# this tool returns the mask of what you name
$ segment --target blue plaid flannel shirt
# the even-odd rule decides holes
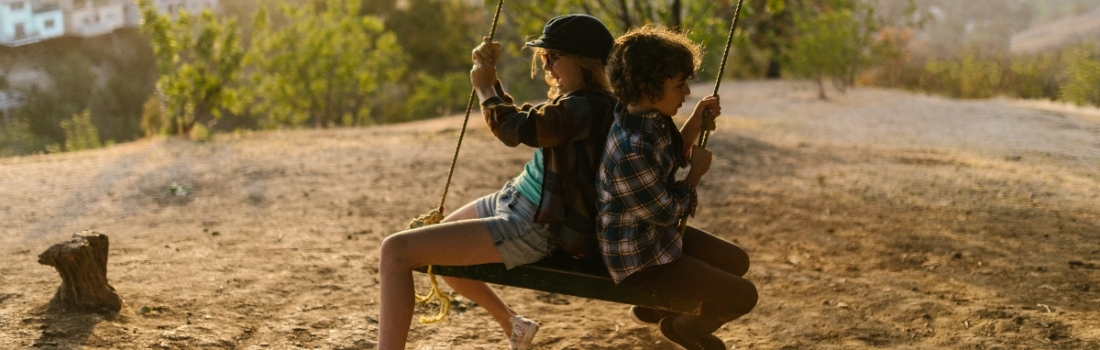
[[[676,169],[688,165],[683,150],[683,139],[669,117],[656,112],[640,115],[628,114],[621,105],[616,109],[615,122],[611,129],[597,181],[597,190],[599,214],[596,221],[599,226],[598,240],[602,257],[614,282],[619,283],[631,274],[649,266],[672,262],[682,255],[682,238],[677,229],[678,220],[688,213],[693,213],[697,202],[695,188],[686,182],[674,180]]]

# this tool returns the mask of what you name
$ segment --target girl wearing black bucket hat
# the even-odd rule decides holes
[[[486,41],[472,51],[471,81],[480,99],[483,115],[491,132],[508,147],[515,147],[521,144],[536,148],[532,157],[520,174],[506,183],[502,189],[465,205],[445,218],[442,223],[405,231],[387,237],[382,243],[379,267],[381,296],[378,349],[404,349],[413,313],[413,283],[411,273],[414,268],[427,265],[461,266],[500,262],[509,268],[538,261],[559,249],[576,257],[597,257],[595,233],[596,200],[595,179],[617,101],[611,93],[605,67],[614,40],[607,28],[596,17],[574,14],[552,18],[546,25],[540,37],[525,44],[536,51],[532,60],[532,78],[540,66],[549,87],[547,101],[536,105],[527,104],[517,105],[496,76],[496,65],[500,56],[500,43]],[[445,277],[445,281],[457,292],[486,309],[502,328],[512,349],[528,349],[539,324],[516,314],[485,282]]]

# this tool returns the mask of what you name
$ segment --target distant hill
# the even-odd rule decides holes
[[[1013,35],[1010,40],[1010,52],[1016,54],[1033,53],[1040,52],[1088,41],[1100,43],[1100,6],[1088,12],[1065,18],[1030,28]]]

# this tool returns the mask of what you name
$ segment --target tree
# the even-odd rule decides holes
[[[105,85],[95,90],[92,96],[93,98],[88,108],[92,111],[92,119],[104,140],[109,140],[117,142],[129,141],[139,137],[142,133],[140,126],[142,111],[142,105],[135,101],[145,101],[150,95],[150,91],[141,82],[128,79],[120,74],[115,74],[108,79]]]
[[[259,12],[254,23],[254,46],[245,61],[255,69],[250,73],[250,85],[242,94],[252,110],[267,116],[269,126],[310,124],[317,128],[335,125],[365,125],[379,120],[369,114],[381,86],[397,83],[404,73],[406,57],[393,34],[386,31],[381,19],[371,16],[359,16],[360,0],[325,0],[323,9],[316,6],[291,7],[285,3],[279,4],[278,13],[286,18],[286,25],[275,29],[265,10]]]
[[[96,76],[93,71],[93,65],[90,59],[78,52],[70,52],[58,60],[46,64],[46,71],[54,88],[50,90],[42,90],[35,86],[26,92],[27,103],[21,108],[20,116],[26,122],[32,133],[59,143],[66,139],[59,123],[88,108],[95,86]]]
[[[827,80],[832,81],[833,85],[843,92],[847,87],[853,85],[858,74],[868,67],[873,60],[872,53],[888,51],[874,47],[888,42],[876,42],[874,38],[880,27],[874,16],[874,9],[858,0],[827,0],[815,11],[804,10],[795,14],[797,34],[790,50],[791,72],[797,76],[815,81],[819,89],[819,98],[826,99],[824,85]]]
[[[174,23],[169,16],[159,14],[149,0],[139,0],[144,22],[141,28],[152,37],[154,51],[160,76],[155,87],[164,102],[168,116],[178,135],[188,135],[197,122],[210,127],[228,107],[236,105],[236,91],[230,88],[239,78],[244,51],[239,43],[237,25],[235,20],[220,21],[208,8],[196,17],[182,10]]]
[[[407,6],[391,12],[385,21],[385,28],[394,33],[402,48],[409,56],[408,64],[412,69],[425,72],[437,77],[447,73],[460,72],[468,72],[470,68],[470,51],[486,34],[491,22],[485,21],[478,14],[485,12],[483,8],[478,8],[464,1],[444,0],[407,0]],[[439,59],[445,57],[451,59]]]

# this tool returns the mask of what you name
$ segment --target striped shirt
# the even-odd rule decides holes
[[[682,255],[682,238],[677,229],[677,222],[688,213],[692,213],[696,204],[696,193],[694,187],[686,182],[674,180],[676,169],[688,165],[683,150],[683,139],[670,118],[655,111],[641,115],[627,114],[623,105],[616,106],[615,121],[611,128],[598,176],[597,189],[599,213],[597,217],[599,247],[604,261],[613,280],[618,283],[631,274],[649,266],[670,263]]]

